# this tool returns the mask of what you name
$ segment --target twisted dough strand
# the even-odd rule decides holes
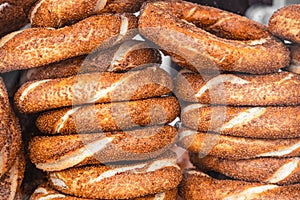
[[[248,159],[238,160],[233,160],[223,159],[211,156],[207,156],[203,158],[199,158],[197,154],[191,154],[191,162],[200,169],[203,170],[208,171],[212,170],[218,172],[234,179],[252,182],[270,183],[271,184],[287,185],[299,183],[300,177],[300,157],[284,158],[271,158],[273,157],[265,158]]]
[[[94,199],[128,199],[157,193],[177,187],[181,179],[181,171],[179,167],[176,163],[176,159],[174,155],[167,155],[165,154],[157,158],[146,162],[134,163],[126,165],[117,165],[105,166],[97,165],[78,168],[71,168],[66,170],[54,172],[50,172],[48,180],[49,180],[51,187],[66,194]]]
[[[36,122],[37,126],[42,133],[51,134],[59,134],[84,133],[104,131],[108,131],[125,130],[136,127],[170,123],[179,115],[179,101],[174,97],[169,97],[153,98],[124,102],[107,103],[83,106],[71,108],[70,107],[51,111],[40,114]]]
[[[300,196],[300,184],[298,184],[287,186],[281,186],[270,184],[255,183],[225,179],[225,180],[216,179],[211,177],[204,173],[194,170],[189,170],[184,173],[184,177],[181,185],[179,189],[179,193],[183,198],[191,200],[209,200],[222,199],[226,200],[235,199],[262,199],[266,200],[283,199],[298,199]]]
[[[75,197],[73,196],[69,196],[65,194],[60,193],[49,186],[49,184],[40,184],[33,193],[30,198],[32,200],[39,200],[44,199],[57,197],[57,198],[69,200],[86,200],[86,198]],[[157,194],[153,194],[142,197],[134,198],[134,200],[173,200],[177,198],[177,188],[174,188],[174,189],[162,192]]]
[[[9,34],[0,40],[0,72],[5,72],[36,67],[78,56],[88,54],[99,48],[106,48],[116,44],[135,34],[135,31],[129,31],[137,28],[137,18],[133,15],[125,14],[121,15],[117,14],[102,14],[104,15],[93,16],[85,19],[73,25],[58,29],[42,28],[31,28]]]
[[[218,157],[223,158],[236,160],[241,159],[246,159],[264,157],[294,157],[300,155],[300,142],[299,138],[289,139],[259,139],[240,137],[235,137],[216,134],[200,132],[195,131],[190,129],[183,128],[179,130],[179,145],[185,148],[194,153],[199,153],[199,155],[209,155]]]
[[[30,19],[32,27],[52,27],[57,28],[74,23],[90,16],[105,13],[133,13],[138,11],[141,5],[145,0],[89,0],[68,0],[70,1],[58,0],[54,1],[50,0],[40,0],[32,7],[30,15]]]
[[[300,107],[298,106],[256,107],[245,107],[223,106],[214,106],[199,104],[190,104],[183,108],[181,114],[181,119],[184,126],[200,131],[205,132],[210,131],[219,133],[223,135],[228,135],[242,137],[273,139],[284,138],[299,138],[300,128],[299,126],[300,122]]]
[[[58,108],[75,105],[89,104],[122,101],[142,99],[164,95],[170,93],[172,90],[173,86],[171,78],[168,73],[156,66],[142,70],[141,70],[124,73],[113,73],[109,72],[85,74],[58,79],[51,79],[29,82],[24,84],[15,94],[15,102],[19,111],[29,113],[38,112],[55,108]]]
[[[114,46],[108,49],[98,51],[92,54],[86,56],[82,56],[69,59],[54,63],[48,65],[30,69],[23,73],[21,83],[28,81],[48,79],[61,78],[76,75],[83,73],[102,72],[125,72],[131,70],[141,69],[150,66],[154,64],[161,64],[161,56],[158,50],[154,48],[149,44],[145,42],[134,40],[128,40],[119,45]]]
[[[105,164],[113,162],[147,160],[159,156],[173,146],[177,138],[177,132],[175,128],[171,126],[154,126],[152,127],[147,127],[126,131],[99,133],[78,134],[72,135],[50,136],[52,137],[42,136],[35,136],[30,142],[30,156],[31,162],[35,164],[37,168],[47,171],[57,171],[66,169],[72,167],[93,164]]]
[[[199,74],[193,73],[179,73],[175,82],[175,92],[178,97],[179,98],[185,101],[192,102],[198,102],[204,104],[232,105],[237,106],[262,106],[295,105],[300,105],[300,94],[299,90],[300,84],[300,75],[288,72],[279,72],[266,75],[224,74],[222,74],[212,77],[207,80]]]

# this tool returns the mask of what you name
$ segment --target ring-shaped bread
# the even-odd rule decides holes
[[[285,45],[270,34],[265,26],[242,16],[218,9],[213,7],[203,6],[183,1],[150,1],[142,6],[139,21],[139,30],[142,35],[156,44],[169,54],[178,64],[196,72],[200,72],[204,70],[215,71],[232,71],[259,74],[273,73],[288,65],[290,60],[289,51]]]
[[[270,18],[268,25],[269,30],[275,35],[283,39],[291,41],[300,44],[300,19],[299,21],[300,14],[300,5],[298,4],[293,4],[281,8],[274,12]]]
[[[138,11],[145,0],[89,0],[90,1],[82,0],[74,0],[70,1],[58,0],[54,1],[50,0],[38,0],[32,8],[29,17],[32,27],[50,27],[57,28],[72,24],[85,18],[89,17],[93,15],[98,15],[104,13],[133,13]]]
[[[260,139],[241,137],[236,137],[203,132],[198,132],[198,131],[185,128],[181,128],[178,133],[179,137],[179,141],[178,144],[182,147],[189,150],[190,152],[197,153],[201,156],[211,155],[212,156],[234,160],[255,158],[266,157],[275,157],[279,158],[286,157],[296,157],[300,155],[300,142],[299,138],[289,139]]]
[[[165,95],[171,92],[173,88],[172,80],[169,74],[161,68],[156,66],[152,67],[148,67],[144,69],[135,71],[131,71],[123,73],[103,72],[90,73],[86,74],[80,74],[65,78],[40,80],[24,83],[15,94],[15,103],[19,111],[25,113],[34,113],[57,108],[87,104],[116,102],[123,101],[143,99]]]
[[[141,41],[135,40],[128,40],[119,45],[114,46],[105,50],[101,50],[89,55],[72,58],[58,62],[52,63],[48,65],[30,69],[26,70],[22,75],[21,80],[21,84],[28,81],[61,78],[72,76],[84,73],[101,72],[125,72],[131,70],[135,70],[144,68],[150,66],[154,64],[161,64],[162,60],[161,56],[158,50],[152,47],[149,43]]]
[[[254,182],[258,182],[272,184],[283,185],[287,185],[299,183],[300,179],[300,157],[282,158],[276,158],[272,157],[264,158],[246,159],[238,160],[233,160],[218,158],[219,157],[208,156],[201,158],[196,154],[190,154],[191,161],[196,167],[202,171],[214,171],[225,175],[234,179],[245,181]]]
[[[300,115],[299,117],[300,110],[300,106],[265,106],[258,107],[236,106],[214,106],[196,103],[183,106],[181,112],[181,119],[183,126],[203,132],[211,131],[209,132],[215,132],[224,135],[228,135],[240,137],[261,138],[267,139],[290,138],[296,138],[300,137]]]
[[[300,184],[297,184],[285,186],[280,186],[273,184],[265,184],[261,183],[240,181],[228,179],[222,179],[214,178],[202,172],[194,170],[187,170],[184,174],[182,182],[179,189],[179,195],[185,199],[192,200],[209,200],[222,199],[226,200],[233,199],[262,199],[266,200],[283,199],[289,200],[298,199],[300,194]]]
[[[100,15],[92,16],[72,25],[57,29],[49,28],[30,28],[13,32],[0,39],[0,73],[11,71],[27,69],[41,66],[67,59],[78,56],[89,54],[101,48],[107,48],[133,37],[136,33],[137,23],[137,18],[132,14],[104,14]]]
[[[126,162],[152,159],[163,153],[171,147],[172,147],[177,140],[177,130],[171,126],[151,126],[127,131],[81,134],[50,136],[36,136],[30,141],[29,150],[31,162],[35,164],[36,167],[44,171],[58,171],[73,167],[94,164],[105,164],[115,162]]]
[[[271,74],[263,75],[235,74],[221,74],[211,77],[208,79],[200,74],[187,72],[179,73],[176,78],[175,83],[175,93],[179,99],[190,102],[198,102],[204,104],[224,105],[241,106],[259,106],[300,105],[300,75],[293,73],[284,71]]]
[[[108,131],[113,131],[126,130],[134,128],[148,126],[171,123],[179,115],[180,107],[178,100],[172,96],[165,97],[162,97],[131,101],[127,101],[111,103],[105,103],[64,108],[41,113],[36,120],[36,125],[41,132],[45,134],[62,134],[85,133]]]
[[[54,172],[50,172],[48,178],[51,187],[63,193],[76,196],[79,196],[92,199],[128,199],[162,192],[176,188],[179,184],[182,177],[180,168],[176,163],[176,157],[175,153],[167,152],[165,154],[155,159],[150,160],[146,162],[132,163],[125,165],[110,165],[106,166],[102,165],[93,165],[77,168],[72,168],[61,171]]]
[[[32,200],[41,200],[49,198],[57,198],[60,200],[88,200],[85,198],[77,197],[64,194],[57,191],[50,187],[49,184],[45,183],[44,183],[40,185],[39,185],[32,194],[30,198]],[[173,200],[177,198],[177,188],[175,188],[170,190],[155,194],[145,196],[131,199],[129,200]]]

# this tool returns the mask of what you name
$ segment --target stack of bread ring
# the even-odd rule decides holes
[[[182,177],[182,172],[176,161],[176,154],[171,150],[177,141],[177,129],[169,124],[179,116],[180,108],[178,100],[173,94],[173,82],[170,74],[161,68],[161,54],[152,43],[132,39],[138,32],[138,19],[134,13],[139,10],[144,0],[124,1],[114,0],[86,1],[80,0],[62,1],[38,0],[29,13],[30,25],[25,29],[5,35],[0,41],[0,72],[3,73],[20,70],[22,74],[20,86],[14,95],[14,105],[21,116],[32,116],[34,120],[31,124],[37,128],[27,147],[30,160],[36,167],[47,175],[47,181],[34,190],[30,199],[57,199],[61,198],[74,199],[176,199],[177,189]]]
[[[0,199],[27,199],[21,191],[27,154],[34,169],[45,175],[37,182],[33,189],[29,187],[30,200],[61,199],[79,200],[95,199],[173,200],[177,198],[178,188],[180,196],[185,200],[214,199],[300,199],[300,90],[300,36],[299,5],[290,5],[275,12],[266,26],[239,15],[215,8],[178,0],[69,0],[15,0],[0,1],[0,26],[7,28],[0,30],[0,73],[21,72],[20,85],[14,95],[13,102],[21,121],[29,121],[29,125],[21,127],[10,102],[5,84],[0,79],[0,115],[2,119],[0,125]],[[184,170],[178,165],[178,156],[173,151],[176,144],[189,152],[190,161],[196,168]],[[162,53],[168,56],[181,68],[174,81],[169,73],[162,68]],[[180,120],[175,127],[171,125],[180,115]],[[31,176],[32,171],[27,171],[27,175]],[[22,142],[21,129],[24,137]]]
[[[198,168],[186,171],[178,193],[185,199],[291,199],[299,199],[300,195],[300,126],[300,75],[285,70],[291,63],[290,52],[283,39],[295,42],[299,41],[300,25],[299,17],[300,5],[294,5],[281,10],[286,14],[276,12],[271,19],[268,27],[241,16],[214,8],[183,2],[158,1],[143,5],[139,21],[140,32],[146,37],[162,48],[176,63],[184,69],[178,73],[175,82],[175,95],[182,100],[181,119],[179,126],[179,145],[189,150],[192,163]],[[280,34],[284,31],[290,30],[295,36],[285,37]]]

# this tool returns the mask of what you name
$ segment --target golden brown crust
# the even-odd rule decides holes
[[[124,1],[116,0],[75,0],[67,1],[59,0],[54,2],[49,0],[40,0],[32,7],[30,15],[30,19],[32,27],[52,27],[57,28],[72,24],[90,16],[105,13],[133,13],[139,11],[141,4],[146,0],[122,0]]]
[[[263,74],[276,72],[289,64],[290,59],[288,50],[284,44],[269,34],[266,27],[247,18],[211,7],[203,6],[182,1],[178,2],[160,1],[156,1],[145,4],[142,8],[139,23],[139,30],[141,34],[155,43],[172,56],[173,60],[182,66],[198,72],[205,70],[246,72],[256,74]]]
[[[27,70],[22,76],[21,82],[23,83],[27,81],[60,78],[67,77],[84,73],[99,72],[103,72],[107,71],[112,72],[125,72],[130,70],[134,70],[144,68],[148,66],[151,66],[156,63],[161,65],[161,56],[158,50],[151,47],[148,43],[140,41],[134,40],[129,40],[121,44],[108,49],[98,51],[94,53],[87,56],[82,56],[65,60],[63,61],[40,67]]]
[[[199,158],[198,154],[190,154],[191,162],[201,170],[208,171],[213,171],[218,172],[234,179],[252,182],[258,182],[275,184],[284,185],[288,185],[292,184],[299,183],[300,177],[300,157],[286,158],[261,158],[242,160],[230,160],[209,156],[203,158]]]
[[[300,74],[300,45],[293,44],[290,48],[291,52],[291,59],[292,57],[290,65],[287,67],[288,71],[295,73]]]
[[[0,0],[0,38],[14,31],[16,31],[24,27],[29,23],[29,19],[27,17],[29,10],[32,5],[36,0]]]
[[[0,127],[0,140],[1,138],[0,147],[0,177],[8,171],[12,166],[16,158],[19,151],[20,151],[21,139],[21,131],[18,119],[16,117],[10,105],[6,88],[2,78],[0,78],[0,114],[1,118]]]
[[[221,180],[213,178],[201,172],[193,170],[188,170],[185,174],[179,190],[179,194],[185,199],[194,200],[210,200],[233,199],[262,199],[266,200],[283,199],[300,199],[300,184],[298,184],[287,186],[279,186],[270,184],[254,183],[241,181],[231,180]]]
[[[4,142],[9,136],[9,134],[7,130],[7,127],[9,123],[10,118],[9,117],[9,107],[8,109],[9,102],[7,90],[4,83],[2,78],[0,78],[0,102],[1,100],[0,107],[0,118],[1,116],[0,125],[0,149],[2,149],[5,144],[5,142]]]
[[[25,25],[27,21],[26,16],[22,7],[18,5],[13,4],[10,2],[4,1],[3,3],[1,0],[0,5],[0,38],[5,35],[11,32],[15,31],[19,29]]]
[[[49,197],[51,197],[51,200],[88,200],[87,198],[83,198],[72,196],[67,195],[60,193],[57,191],[53,189],[47,184],[42,184],[34,191],[35,192],[31,195],[30,200],[40,200]],[[172,200],[176,199],[177,195],[177,188],[175,188],[170,190],[156,194],[144,196],[145,197],[141,197],[130,199],[133,200]]]
[[[47,134],[68,134],[80,132],[81,133],[105,131],[109,131],[124,130],[140,126],[147,126],[159,124],[164,124],[172,122],[179,114],[179,109],[180,109],[178,100],[174,97],[164,97],[160,98],[153,98],[133,101],[91,105],[72,108],[66,108],[47,112],[40,115],[37,119],[36,124],[40,131]]]
[[[5,143],[1,149],[1,154],[0,156],[1,160],[0,164],[1,170],[0,177],[1,177],[6,173],[7,173],[12,166],[15,160],[17,155],[16,156],[17,152],[16,153],[15,148],[10,148],[13,143],[12,137],[10,136],[8,136],[3,142]],[[9,131],[5,131],[8,132],[5,134],[10,134],[10,132]],[[1,131],[2,133],[4,132],[2,131]]]
[[[9,153],[7,159],[8,159],[8,163],[11,162],[13,162],[18,155],[19,150],[20,152],[22,140],[21,129],[18,118],[15,115],[11,109],[10,120],[10,121],[8,126],[10,130],[10,137],[11,141],[6,144],[6,150],[8,149]],[[5,153],[5,150],[4,151]]]
[[[300,15],[299,16],[300,10],[300,5],[298,4],[292,4],[294,5],[289,5],[279,9],[279,10],[275,11],[271,17],[268,24],[269,30],[275,35],[283,39],[298,43],[300,43],[300,23],[299,19]]]
[[[66,194],[87,198],[112,199],[123,199],[140,197],[145,195],[159,193],[177,187],[181,180],[181,173],[180,169],[176,164],[176,158],[172,156],[173,157],[160,158],[144,163],[136,163],[131,165],[121,166],[90,166],[78,168],[73,168],[57,172],[53,172],[49,173],[49,178],[50,186]]]
[[[111,132],[91,134],[81,134],[62,136],[54,136],[50,137],[42,136],[38,136],[33,138],[30,143],[29,150],[31,160],[36,166],[36,167],[45,171],[54,171],[63,170],[70,167],[111,162],[145,160],[156,157],[163,153],[173,146],[177,140],[177,130],[171,126],[156,126],[154,127],[147,127],[130,131],[118,132],[111,133]]]
[[[135,34],[137,25],[137,19],[134,15],[126,14],[121,15],[117,14],[104,14],[87,18],[73,25],[58,29],[42,28],[32,28],[17,32],[12,33],[5,37],[0,42],[0,72],[6,72],[14,70],[26,69],[40,66],[78,56],[88,54],[99,48],[106,48],[132,37]]]
[[[73,106],[85,104],[89,104],[109,102],[116,102],[121,101],[142,99],[164,95],[170,93],[173,87],[172,80],[168,73],[158,67],[148,68],[141,70],[124,73],[115,73],[109,72],[85,74],[79,74],[79,75],[66,78],[28,82],[21,87],[15,94],[15,103],[19,111],[29,113],[36,112],[69,106]]]
[[[117,13],[130,12],[134,13],[139,11],[143,3],[147,1],[147,0],[112,0],[114,1],[110,1],[103,9],[96,13]]]
[[[187,149],[192,152],[197,153],[202,156],[209,155],[224,158],[237,160],[238,159],[246,159],[262,157],[292,157],[300,155],[300,142],[299,138],[291,139],[258,139],[238,137],[226,136],[217,134],[205,133],[198,132],[190,129],[183,128],[179,130],[179,145]]]
[[[7,173],[3,175],[0,179],[0,194],[2,199],[13,200],[14,200],[19,196],[21,185],[24,177],[25,165],[25,160],[23,152],[18,152],[18,155],[13,165]]]
[[[11,1],[13,2],[17,5],[23,6],[22,7],[23,9],[27,16],[28,16],[29,12],[29,11],[36,2],[38,0],[9,0],[7,1]],[[29,18],[28,21],[29,23]]]
[[[205,104],[240,105],[246,106],[247,105],[255,106],[274,105],[299,105],[300,103],[299,92],[300,76],[296,74],[287,72],[279,72],[273,74],[263,75],[221,74],[212,78],[207,79],[199,74],[193,73],[179,73],[174,84],[177,97],[185,101],[193,102],[197,102]]]
[[[20,85],[24,84],[25,82],[32,81],[48,79],[63,78],[72,76],[77,75],[80,70],[82,66],[82,64],[85,58],[85,56],[81,56],[73,58],[49,64],[44,66],[33,68],[26,70],[24,70],[20,73],[22,73],[20,81]]]
[[[244,137],[272,139],[279,138],[295,138],[300,137],[300,126],[299,128],[300,120],[299,114],[300,112],[300,106],[264,107],[244,107],[222,106],[212,106],[200,104],[190,104],[182,108],[181,116],[181,120],[184,126],[203,132],[211,131],[219,133],[223,135],[227,135]]]

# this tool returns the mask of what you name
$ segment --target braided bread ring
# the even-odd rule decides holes
[[[85,198],[83,198],[71,196],[60,193],[57,191],[53,189],[47,184],[41,184],[41,185],[37,187],[33,193],[30,198],[30,200],[40,200],[44,199],[59,200],[88,200]],[[130,200],[173,200],[177,198],[177,188],[174,188],[174,189],[163,192],[157,194],[149,195],[132,199]]]
[[[202,6],[182,1],[178,2],[166,1],[157,1],[148,3],[142,6],[139,22],[139,29],[141,34],[155,43],[173,56],[173,60],[183,66],[197,72],[204,70],[210,70],[233,71],[261,74],[276,72],[280,69],[288,65],[290,60],[289,56],[289,52],[285,45],[269,34],[266,27],[242,16],[217,9],[212,7]]]
[[[52,0],[39,0],[31,10],[30,17],[31,25],[34,27],[52,27],[56,28],[71,24],[93,15],[104,13],[133,13],[139,11],[141,4],[146,0],[125,0],[121,1],[117,0],[91,0],[87,1],[83,0],[73,0],[69,1],[59,0],[54,1]]]
[[[300,126],[299,128],[300,120],[300,106],[288,107],[244,107],[222,106],[212,106],[201,104],[191,104],[183,107],[181,114],[181,120],[184,126],[203,132],[212,131],[217,132],[223,135],[227,135],[243,137],[260,138],[270,139],[281,138],[293,138],[300,137]],[[218,113],[218,117],[213,116],[214,113]],[[224,119],[221,118],[221,113],[224,113],[223,117]]]
[[[137,18],[133,15],[126,14],[122,15],[114,14],[106,14],[87,18],[73,25],[59,29],[41,28],[32,28],[12,33],[2,38],[0,42],[0,72],[6,72],[14,70],[26,69],[40,66],[78,56],[88,54],[94,51],[98,48],[106,48],[118,43],[121,41],[129,38],[135,34],[135,29],[137,26]]]
[[[171,78],[168,73],[158,67],[149,67],[142,70],[124,73],[113,73],[107,72],[99,73],[83,74],[66,78],[58,79],[50,79],[25,83],[15,94],[15,103],[19,111],[26,113],[38,112],[55,108],[92,103],[96,103],[111,102],[142,99],[152,97],[164,95],[170,93],[173,87]]]
[[[46,171],[60,171],[72,167],[93,164],[98,164],[110,162],[144,160],[153,158],[158,156],[174,145],[174,144],[177,139],[177,130],[171,126],[155,126],[153,127],[145,127],[145,128],[128,131],[111,133],[111,132],[88,134],[82,134],[58,136],[47,137],[45,136],[35,136],[30,142],[29,150],[31,162],[35,164],[37,168]]]
[[[272,184],[286,185],[298,183],[300,182],[300,157],[286,158],[261,158],[242,160],[230,160],[209,156],[202,158],[195,154],[190,154],[191,162],[201,170],[209,171],[212,170],[238,180],[253,182],[271,183]]]
[[[212,104],[233,105],[235,106],[240,105],[247,106],[286,105],[300,105],[300,89],[299,91],[300,83],[300,76],[296,74],[287,72],[282,72],[266,75],[245,75],[221,74],[212,78],[206,82],[200,74],[192,73],[179,73],[175,82],[175,92],[177,97],[185,101],[194,102],[198,102],[204,104]]]
[[[198,153],[202,156],[205,155],[209,155],[222,158],[235,160],[242,159],[246,159],[264,157],[289,157],[300,156],[300,138],[290,139],[274,139],[270,140],[266,139],[257,139],[238,137],[227,136],[215,134],[207,133],[203,133],[188,129],[183,128],[179,130],[179,140],[178,144],[183,147],[194,153]],[[207,151],[206,147],[210,147],[209,151]],[[207,146],[208,141],[210,146]]]
[[[183,181],[179,189],[179,193],[184,199],[193,200],[212,200],[221,199],[225,200],[236,199],[259,199],[270,200],[279,199],[292,200],[300,198],[300,184],[298,184],[287,186],[281,186],[270,184],[254,183],[241,181],[231,180],[221,180],[213,178],[202,172],[197,171],[193,170],[189,170],[184,173]]]
[[[60,110],[56,110],[43,113],[37,118],[36,123],[37,126],[42,133],[51,134],[69,134],[78,132],[83,133],[92,132],[125,130],[136,127],[170,123],[179,115],[180,106],[178,101],[175,97],[169,96],[171,97],[153,98],[133,101],[91,105],[72,108],[65,108]]]
[[[65,60],[60,62],[55,63],[37,68],[33,68],[26,71],[22,76],[22,83],[28,81],[48,79],[61,78],[72,76],[80,73],[103,72],[126,72],[126,71],[138,69],[150,66],[156,63],[161,65],[161,56],[158,50],[151,47],[148,43],[140,41],[134,40],[129,40],[121,44],[108,49],[102,50],[88,56],[82,56]]]
[[[284,39],[289,40],[293,42],[300,43],[300,20],[299,22],[300,14],[300,6],[299,4],[296,4],[292,5],[286,6],[274,12],[269,21],[268,26],[270,31],[275,35]]]
[[[164,155],[156,159],[143,163],[135,163],[130,165],[102,166],[98,165],[94,166],[89,166],[78,168],[71,168],[66,170],[55,172],[50,172],[48,180],[49,180],[51,187],[66,194],[88,198],[97,199],[95,198],[104,199],[126,199],[144,196],[149,194],[153,194],[176,188],[181,180],[181,171],[179,167],[176,163],[176,159],[175,155],[169,156]]]
[[[287,67],[288,71],[290,71],[294,73],[300,74],[300,45],[295,45],[295,44],[290,47],[291,52],[291,56],[292,60],[291,59],[291,64]]]

